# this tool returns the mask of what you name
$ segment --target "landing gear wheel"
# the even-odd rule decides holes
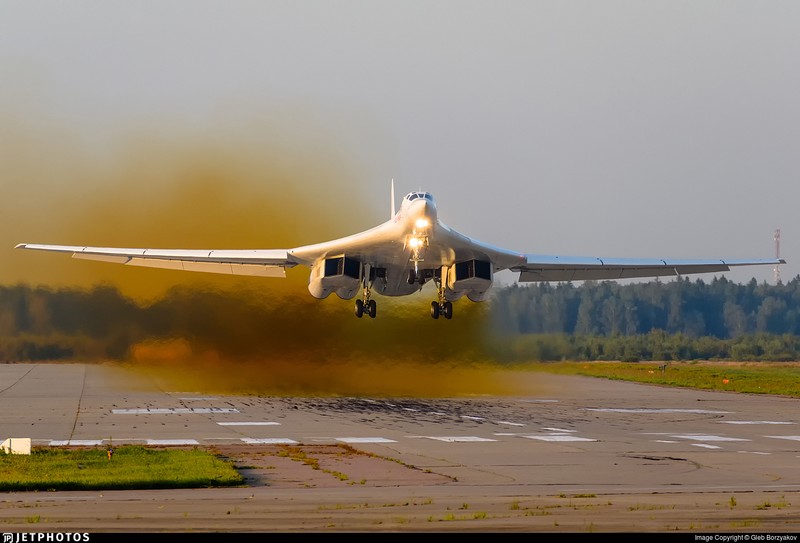
[[[359,299],[355,301],[355,316],[361,319],[364,313],[364,305],[363,301]]]
[[[440,306],[438,302],[437,301],[433,301],[432,303],[431,301],[431,317],[434,319],[438,319],[440,314]]]
[[[446,319],[452,319],[453,313],[453,307],[452,302],[448,301],[447,301],[443,303],[442,312],[443,314]]]
[[[414,269],[410,269],[412,270],[409,270],[407,281],[409,285],[413,285],[417,280],[417,275]]]
[[[375,318],[376,316],[376,309],[377,305],[375,300],[370,300],[368,301],[366,310],[370,318]]]

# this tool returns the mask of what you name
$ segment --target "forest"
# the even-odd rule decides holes
[[[379,350],[401,350],[404,355],[434,360],[438,358],[489,359],[502,363],[572,360],[708,360],[787,361],[800,360],[800,275],[783,284],[736,283],[721,277],[707,282],[685,278],[624,284],[611,281],[555,284],[541,283],[496,287],[490,300],[480,304],[458,302],[458,313],[452,321],[443,323],[397,311],[393,317],[390,303],[369,330],[346,309],[351,302],[329,303],[312,299],[305,293],[272,299],[250,292],[199,291],[192,288],[177,288],[144,305],[123,295],[113,286],[101,285],[88,289],[35,287],[23,284],[0,286],[0,362],[91,359],[127,360],[135,346],[154,341],[181,339],[228,356],[308,352],[324,359],[346,352],[375,356]]]

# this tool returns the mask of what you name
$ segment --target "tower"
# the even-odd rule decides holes
[[[775,258],[780,260],[780,229],[776,229],[774,234],[775,250]],[[780,272],[778,263],[774,268],[774,279],[776,285],[781,283]]]

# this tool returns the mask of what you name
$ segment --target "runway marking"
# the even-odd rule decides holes
[[[247,444],[297,444],[298,442],[291,439],[285,438],[243,438],[240,440]]]
[[[682,439],[701,441],[724,441],[728,442],[739,441],[752,441],[747,439],[703,434],[671,434],[672,437]]]
[[[194,439],[147,439],[146,442],[149,445],[199,445],[198,441]]]
[[[341,442],[348,443],[396,443],[396,441],[387,438],[377,437],[374,438],[370,437],[345,437],[343,438],[336,438],[336,440]]]
[[[654,442],[659,443],[665,443],[672,444],[679,443],[678,441],[672,440],[654,440]]]
[[[497,424],[501,424],[515,426],[521,427],[526,425],[522,423],[518,423],[507,421],[496,421]]]
[[[211,401],[219,400],[219,398],[217,397],[181,397],[177,399],[183,401],[202,401],[206,400]]]
[[[217,422],[218,425],[225,426],[268,426],[281,425],[277,422],[265,421],[263,422]]]
[[[50,441],[49,445],[52,446],[98,446],[102,444],[104,440],[56,440]]]
[[[771,455],[771,453],[758,451],[737,451],[738,453],[745,454],[768,455]]]
[[[633,413],[683,413],[706,414],[727,414],[727,411],[719,411],[696,409],[663,408],[662,408],[585,408],[589,411],[602,412]]]
[[[565,429],[549,427],[544,427],[543,430],[547,430],[552,432],[561,433],[573,433],[576,431],[574,430]]]
[[[462,415],[462,418],[470,420],[478,421],[482,421],[486,420],[486,419],[482,417],[472,416]]]
[[[474,436],[408,436],[411,437],[415,437],[429,439],[446,442],[496,442],[497,440],[487,438],[483,438]]]
[[[519,401],[526,403],[558,403],[559,400],[553,399],[524,399]]]
[[[778,421],[716,421],[719,423],[729,424],[744,425],[755,425],[759,424],[772,425],[790,425],[795,424],[794,422]]]
[[[521,437],[543,441],[560,442],[593,442],[597,441],[596,439],[584,438],[572,435],[558,434],[541,434],[539,435],[521,435]]]
[[[800,436],[795,435],[781,436],[772,435],[764,436],[764,437],[782,439],[800,441]]]
[[[713,449],[720,449],[721,447],[714,445],[693,443],[692,446],[704,448]]]
[[[237,409],[233,408],[139,408],[135,409],[113,409],[112,414],[207,414],[211,413],[218,414],[235,414],[241,412]]]

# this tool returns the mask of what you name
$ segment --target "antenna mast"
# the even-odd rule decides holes
[[[780,258],[780,229],[776,229],[774,234],[775,250],[775,258],[779,260]],[[775,284],[780,284],[781,282],[779,266],[777,263],[774,268],[774,276]]]

